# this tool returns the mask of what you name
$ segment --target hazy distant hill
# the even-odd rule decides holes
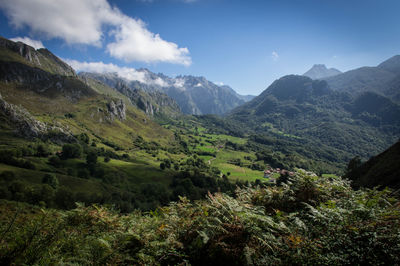
[[[312,79],[320,79],[329,77],[337,75],[342,73],[342,72],[334,68],[329,68],[329,69],[323,64],[315,64],[312,68],[305,73],[303,75],[308,77]]]
[[[171,78],[162,74],[156,74],[146,69],[139,69],[137,70],[143,77],[141,81],[135,80],[129,80],[120,76],[116,73],[107,73],[103,74],[95,73],[84,73],[84,75],[100,81],[114,88],[118,89],[117,87],[122,85],[129,90],[141,89],[148,92],[153,91],[157,91],[165,93],[176,101],[183,113],[200,115],[201,114],[223,114],[253,98],[253,96],[248,95],[244,96],[238,94],[231,88],[225,85],[219,86],[203,77],[187,76],[179,76]]]
[[[380,64],[376,67],[363,67],[353,70],[331,77],[325,79],[333,90],[344,91],[354,95],[358,95],[363,92],[372,91],[381,94],[390,98],[393,100],[398,102],[400,98],[400,60],[400,56],[396,55]]]

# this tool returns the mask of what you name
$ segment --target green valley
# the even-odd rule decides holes
[[[36,49],[26,44],[0,38],[0,244],[0,265],[51,265],[56,264],[99,265],[214,265],[371,264],[398,264],[400,226],[398,192],[377,185],[398,189],[398,143],[386,152],[362,164],[367,159],[389,147],[400,137],[400,106],[394,97],[371,91],[355,94],[331,89],[329,85],[339,72],[321,69],[329,74],[328,81],[311,79],[305,76],[289,75],[278,80],[257,97],[239,95],[227,86],[214,84],[203,77],[183,76],[172,78],[143,69],[135,72],[141,80],[124,79],[115,73],[76,73],[71,67],[46,49]],[[388,181],[377,182],[381,174],[389,175]],[[310,75],[322,75],[317,68]]]

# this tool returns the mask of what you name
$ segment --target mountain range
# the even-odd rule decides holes
[[[363,67],[346,72],[332,77],[324,78],[328,83],[329,87],[334,90],[349,93],[354,96],[359,95],[364,92],[369,91],[376,93],[389,98],[393,101],[400,103],[400,55],[396,55],[375,67]]]
[[[397,100],[399,91],[396,81],[400,76],[398,55],[375,67],[366,67],[350,71],[320,80],[314,80],[305,76],[290,75],[282,77],[274,82],[258,96],[249,102],[232,110],[228,117],[247,128],[262,134],[272,134],[285,136],[292,141],[309,145],[313,146],[313,151],[320,150],[321,147],[330,154],[320,151],[315,157],[324,158],[328,161],[336,160],[345,161],[356,155],[366,159],[393,144],[400,137],[400,106]]]
[[[244,103],[255,97],[248,95],[239,95],[230,87],[226,85],[219,86],[203,77],[187,76],[179,76],[172,78],[160,73],[156,74],[146,69],[138,69],[136,73],[141,76],[141,80],[134,80],[122,77],[116,73],[91,73],[85,72],[79,73],[80,77],[95,79],[111,87],[116,89],[125,95],[131,94],[134,90],[141,90],[150,93],[158,92],[159,93],[164,93],[175,100],[184,114],[192,114],[196,115],[207,114],[223,114]]]

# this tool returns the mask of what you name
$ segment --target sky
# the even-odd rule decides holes
[[[0,35],[16,41],[22,41],[37,48],[45,47],[70,64],[78,71],[107,72],[117,72],[123,77],[140,80],[143,76],[135,69],[146,68],[155,73],[163,73],[169,76],[186,75],[203,76],[217,84],[229,85],[240,94],[258,95],[276,79],[289,74],[302,74],[315,64],[322,64],[345,71],[364,66],[375,66],[400,52],[400,1],[395,0],[240,0],[18,0],[0,0]]]

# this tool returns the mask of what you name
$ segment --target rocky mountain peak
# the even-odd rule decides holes
[[[343,73],[342,72],[334,68],[329,68],[329,69],[323,64],[314,64],[312,68],[303,74],[303,76],[306,76],[312,79],[320,79],[329,77],[337,75],[341,73]]]
[[[37,50],[34,48],[22,42],[16,42],[0,37],[0,48],[8,50],[8,53],[15,53],[22,57],[26,60],[26,63],[30,65],[41,69],[50,73],[65,76],[76,76],[76,74],[72,67],[67,64],[60,59],[48,50],[43,48]]]

